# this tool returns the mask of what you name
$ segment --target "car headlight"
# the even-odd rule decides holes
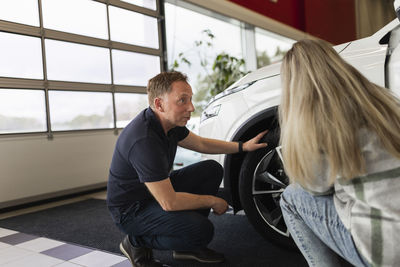
[[[257,80],[242,85],[228,88],[220,93],[210,100],[210,103],[218,99],[229,95],[243,90],[254,84]]]
[[[201,115],[201,119],[200,122],[202,122],[207,119],[214,117],[218,115],[221,107],[220,103],[219,105],[214,106],[210,105],[203,111]]]
[[[210,118],[217,116],[220,110],[221,104],[213,106],[212,103],[216,101],[216,100],[226,96],[243,90],[247,88],[253,84],[259,80],[257,80],[238,86],[236,86],[229,88],[215,96],[211,99],[207,105],[205,110],[202,113],[200,122],[202,122],[207,119]]]

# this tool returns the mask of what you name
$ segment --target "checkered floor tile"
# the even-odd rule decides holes
[[[110,253],[76,245],[66,243],[49,239],[26,234],[4,228],[0,228],[0,266],[30,267],[33,266],[48,267],[53,266],[62,267],[87,266],[106,267],[110,266],[117,267],[126,267],[131,266],[130,262],[124,257]]]

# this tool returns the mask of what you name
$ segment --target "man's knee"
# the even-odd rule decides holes
[[[217,161],[213,160],[205,160],[207,161],[202,161],[203,165],[204,163],[204,168],[206,168],[209,174],[210,173],[211,173],[215,175],[215,177],[220,178],[222,179],[223,173],[223,168]]]

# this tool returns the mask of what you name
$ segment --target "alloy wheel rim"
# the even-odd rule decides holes
[[[281,156],[276,147],[265,155],[264,155],[257,165],[253,174],[252,181],[252,198],[260,217],[264,220],[267,225],[280,234],[289,238],[289,232],[283,219],[282,213],[279,204],[280,196],[288,184],[288,179],[284,171]]]

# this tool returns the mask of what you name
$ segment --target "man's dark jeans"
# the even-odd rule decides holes
[[[128,234],[132,244],[139,247],[146,247],[163,250],[194,250],[205,247],[212,240],[214,232],[214,226],[207,217],[211,209],[201,210],[173,211],[168,212],[163,210],[156,200],[148,200],[134,203],[130,209],[125,213],[121,219],[121,223],[116,225],[125,233]],[[220,164],[212,160],[207,160],[196,163],[172,172],[170,178],[175,191],[206,195],[216,195],[223,177],[223,170]]]

